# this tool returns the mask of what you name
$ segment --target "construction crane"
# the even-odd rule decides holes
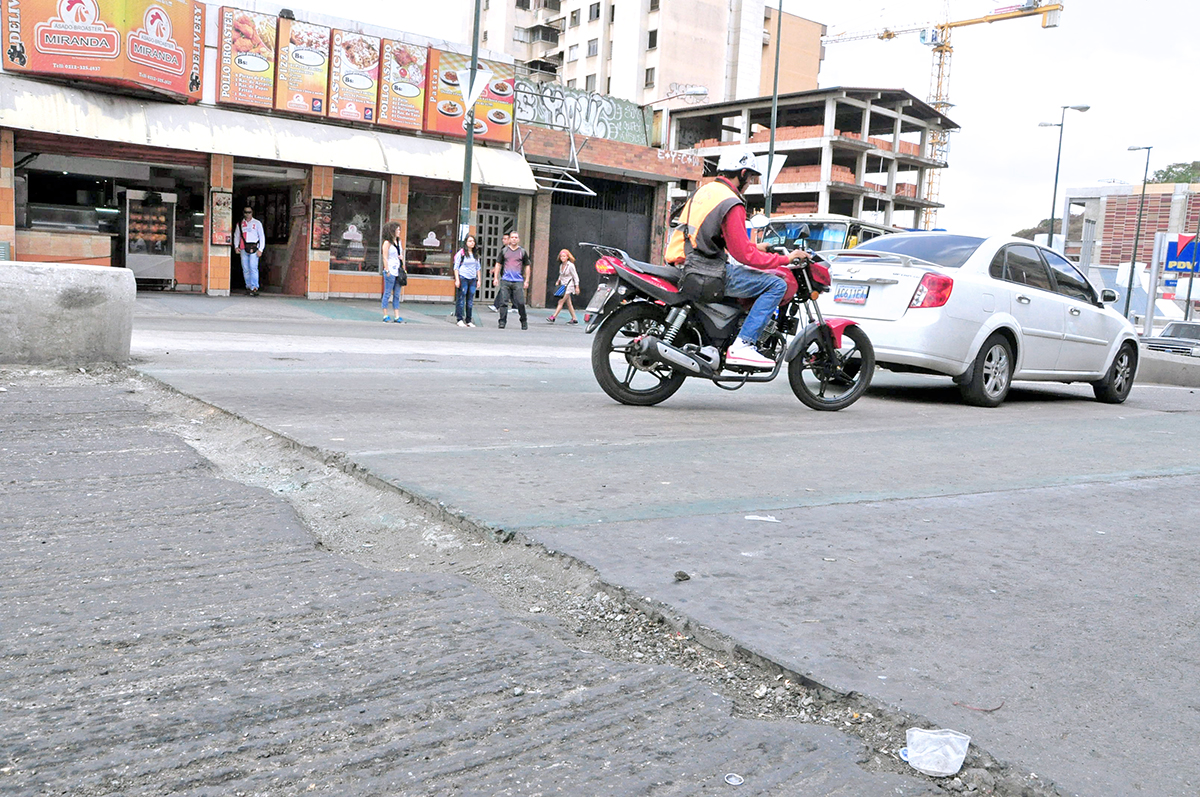
[[[1043,28],[1057,27],[1063,7],[1062,3],[1044,3],[1039,0],[1029,0],[1025,3],[998,9],[989,14],[970,19],[896,27],[884,27],[871,30],[822,37],[822,45],[870,39],[890,40],[904,34],[920,33],[921,41],[932,48],[933,60],[928,103],[944,117],[952,106],[949,97],[949,84],[951,60],[953,49],[951,42],[952,31],[956,28],[1040,15]],[[945,163],[948,153],[948,133],[943,128],[930,132],[928,157],[940,163]],[[940,193],[941,167],[927,169],[923,196],[928,202],[936,203]],[[923,215],[924,229],[933,229],[936,225],[936,208],[928,208]]]

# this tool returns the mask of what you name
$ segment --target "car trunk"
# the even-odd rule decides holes
[[[853,255],[842,255],[831,264],[832,289],[820,299],[822,312],[846,315],[856,318],[893,321],[904,315],[922,278],[928,270],[919,266],[906,264],[907,259]]]

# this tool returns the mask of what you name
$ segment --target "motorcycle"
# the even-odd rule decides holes
[[[713,303],[696,302],[681,293],[678,286],[683,271],[673,266],[639,262],[619,248],[583,242],[600,254],[596,267],[601,280],[585,312],[588,334],[598,330],[590,355],[594,374],[603,392],[622,404],[646,406],[658,404],[673,395],[688,377],[707,379],[725,390],[737,390],[749,383],[773,381],[786,366],[790,387],[798,399],[813,410],[836,411],[852,405],[868,389],[875,367],[874,349],[866,333],[851,319],[823,318],[816,298],[829,287],[816,283],[807,262],[797,259],[775,271],[788,282],[788,292],[757,340],[758,351],[775,362],[770,372],[726,364],[725,351],[735,338],[749,309],[750,301],[729,298]],[[801,312],[806,322],[801,330]]]

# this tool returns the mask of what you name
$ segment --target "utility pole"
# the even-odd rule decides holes
[[[470,77],[464,97],[467,101],[466,116],[466,135],[465,158],[460,206],[460,223],[455,248],[463,246],[470,225],[470,207],[475,111],[473,98],[468,94],[478,97],[474,90],[477,79],[482,0],[475,0],[474,20]]]
[[[782,0],[779,0],[779,6],[777,12],[777,24],[775,40],[775,56],[770,131],[767,172],[763,178],[764,198],[764,213],[769,218],[772,211],[772,195],[773,185],[771,181],[775,151],[779,86],[779,72],[781,48],[782,10]]]

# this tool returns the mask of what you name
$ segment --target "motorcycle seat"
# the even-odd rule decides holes
[[[671,265],[657,265],[635,260],[630,258],[629,263],[639,272],[665,279],[674,284],[678,284],[683,272],[678,267]]]

